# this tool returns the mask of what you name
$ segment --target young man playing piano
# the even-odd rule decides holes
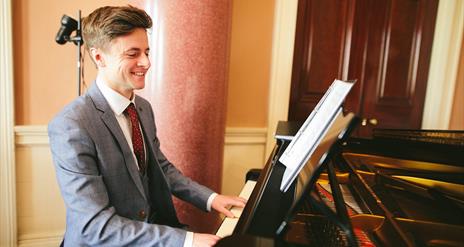
[[[182,175],[166,158],[161,151],[151,106],[146,100],[134,94],[134,90],[143,88],[146,74],[150,66],[148,40],[146,30],[152,26],[151,18],[142,10],[127,5],[127,7],[101,7],[83,19],[83,36],[86,47],[98,69],[96,81],[85,94],[72,102],[50,122],[48,129],[51,149],[55,165],[57,178],[67,210],[64,246],[213,246],[219,238],[214,235],[187,232],[178,221],[171,197],[172,194],[204,210],[213,209],[230,217],[234,217],[227,208],[231,206],[243,207],[246,201],[240,198],[220,195]]]

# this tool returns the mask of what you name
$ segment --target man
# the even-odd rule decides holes
[[[103,7],[96,10],[83,20],[83,36],[86,47],[98,69],[97,81],[88,90],[86,94],[78,98],[70,104],[51,121],[48,128],[51,149],[55,165],[57,178],[67,209],[65,241],[64,246],[213,246],[219,238],[213,235],[187,232],[178,221],[171,197],[172,194],[204,210],[213,209],[230,217],[234,216],[227,208],[231,206],[244,206],[245,199],[220,195],[182,175],[165,157],[160,150],[152,109],[147,101],[134,94],[134,90],[143,88],[145,84],[145,76],[150,66],[148,41],[146,30],[152,26],[151,18],[142,10],[127,5],[127,7]]]

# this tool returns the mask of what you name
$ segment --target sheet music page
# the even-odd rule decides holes
[[[341,105],[342,103],[354,84],[353,82],[348,82],[339,80],[335,80],[313,110],[279,159],[280,162],[286,166],[281,185],[280,190],[284,192],[288,189],[302,168],[309,159],[317,146],[323,138],[338,114],[341,114]]]

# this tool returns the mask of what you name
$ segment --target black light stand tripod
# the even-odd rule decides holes
[[[78,14],[78,19],[77,21],[69,16],[65,15],[61,18],[61,26],[56,36],[55,40],[58,44],[62,45],[68,42],[73,42],[77,47],[77,71],[78,89],[78,93],[79,97],[81,93],[82,69],[82,65],[81,62],[82,60],[81,47],[83,43],[81,32],[81,12],[79,9]],[[76,31],[75,36],[70,37],[73,31]]]

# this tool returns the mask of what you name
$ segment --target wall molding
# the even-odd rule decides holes
[[[225,145],[242,144],[262,144],[262,145],[266,144],[267,128],[234,128],[230,127],[232,128],[226,128],[225,137]]]
[[[225,135],[225,145],[253,144],[266,144],[266,140],[267,128],[250,128],[230,127],[226,128]],[[45,145],[49,145],[49,142],[47,130],[47,125],[19,125],[14,127],[15,137],[15,142],[16,146],[24,146]]]
[[[42,145],[49,145],[49,142],[47,130],[47,126],[45,125],[19,125],[14,127],[15,133],[15,142],[16,146],[21,146]]]
[[[0,199],[1,203],[0,212],[0,246],[16,246],[17,242],[16,196],[15,159],[14,132],[14,116],[13,65],[13,58],[12,54],[13,48],[12,42],[13,38],[12,27],[12,9],[11,0],[1,0],[0,3],[0,36],[0,126]]]
[[[63,238],[63,232],[45,232],[47,233],[37,234],[26,234],[19,236],[18,245],[18,247],[32,247],[59,246]]]

